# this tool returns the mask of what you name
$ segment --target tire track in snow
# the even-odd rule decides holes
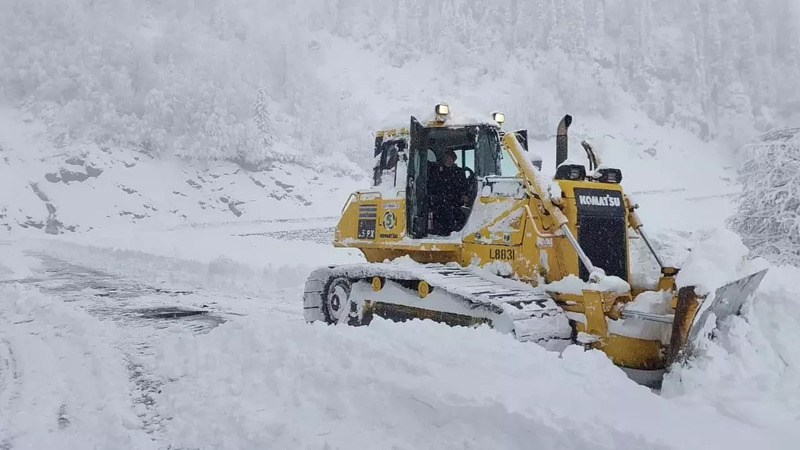
[[[284,317],[290,320],[303,320],[295,305],[282,302],[261,306],[259,299],[233,293],[208,291],[206,287],[183,290],[166,289],[149,277],[145,283],[138,281],[140,273],[117,269],[127,269],[127,261],[118,261],[113,256],[97,253],[100,258],[86,265],[84,258],[69,253],[58,256],[48,246],[28,254],[38,259],[42,264],[32,275],[15,281],[35,288],[44,295],[62,304],[69,309],[86,313],[114,329],[111,338],[103,341],[102,348],[116,348],[115,362],[119,362],[129,381],[127,408],[141,430],[162,448],[171,446],[164,434],[173,418],[160,416],[163,409],[157,403],[162,386],[172,381],[156,366],[159,356],[156,352],[160,343],[170,336],[203,334],[237,315],[237,311],[253,312],[268,309],[271,317]],[[254,233],[286,241],[306,241],[331,243],[333,229],[322,224],[312,224],[318,227],[293,230],[291,225],[265,233]],[[66,398],[54,399],[48,417],[55,430],[71,430],[80,424],[72,414],[81,414],[81,405],[72,403]],[[12,447],[14,440],[4,441],[0,430],[0,446]],[[225,309],[232,306],[236,311],[223,311],[216,302],[224,300]],[[59,376],[56,385],[68,385],[72,382]],[[196,273],[193,267],[178,268]],[[154,266],[149,268],[164,273],[163,269]],[[8,283],[0,281],[0,288]]]
[[[688,190],[685,188],[670,188],[668,189],[659,189],[643,190],[631,191],[630,194],[633,195],[642,195],[663,194],[671,194],[675,193],[684,192]]]
[[[735,197],[740,194],[737,192],[733,192],[729,193],[711,194],[699,196],[686,197],[687,201],[697,202],[698,201],[708,200],[720,198],[731,198]]]
[[[195,223],[181,224],[167,229],[170,231],[189,228],[197,229],[216,228],[222,228],[240,226],[272,224],[283,224],[306,223],[312,221],[337,221],[341,218],[338,216],[323,216],[319,217],[285,218],[239,221],[217,222],[204,223],[200,222]]]
[[[167,328],[165,323],[183,319],[184,329],[191,333],[204,333],[225,321],[204,310],[172,306],[180,296],[190,294],[190,291],[172,290],[157,288],[127,280],[87,267],[69,263],[52,257],[44,257],[50,275],[47,279],[45,291],[56,295],[66,302],[79,302],[86,310],[102,320],[114,321],[123,334],[121,349],[130,380],[135,387],[131,395],[134,410],[148,435],[156,435],[161,429],[163,420],[156,410],[154,398],[164,381],[150,371],[146,361],[153,357],[152,349],[161,336],[152,329],[160,327]],[[145,297],[151,297],[147,305],[138,304]],[[203,316],[202,320],[194,320],[196,316]]]
[[[136,416],[132,413],[127,393],[128,379],[115,345],[117,335],[114,328],[95,320],[80,308],[43,293],[35,286],[22,282],[0,285],[0,322],[5,322],[2,332],[2,396],[0,407],[0,445],[6,448],[147,448],[152,442],[135,423]]]
[[[293,230],[287,230],[263,232],[243,233],[236,235],[241,237],[260,236],[268,237],[280,240],[289,241],[305,241],[323,244],[331,244],[334,236],[334,227],[322,227],[316,228]]]
[[[20,376],[14,352],[8,340],[4,338],[0,338],[0,410],[5,411],[11,411],[15,403],[19,397],[20,383]],[[0,450],[7,450],[12,448],[10,436],[5,436],[6,431],[0,429]]]
[[[0,409],[9,410],[10,405],[18,396],[19,373],[13,349],[7,339],[0,339]]]
[[[689,191],[685,188],[675,188],[673,189],[663,189],[643,190],[633,191],[629,194],[636,196],[641,196],[665,194],[675,194]],[[740,194],[737,192],[727,192],[725,193],[686,196],[682,198],[687,201],[700,201],[721,198],[731,198]]]
[[[141,428],[155,440],[159,440],[164,419],[158,415],[154,399],[165,381],[149,369],[155,355],[154,348],[166,333],[205,333],[227,319],[211,308],[196,307],[190,302],[183,302],[181,298],[195,294],[191,291],[175,290],[154,287],[100,271],[92,268],[70,263],[45,254],[36,254],[44,266],[32,276],[18,281],[21,285],[30,285],[46,296],[56,299],[68,307],[82,310],[99,320],[111,325],[115,330],[112,341],[102,343],[118,350],[118,359],[126,371],[131,387],[129,394],[131,411],[141,423]],[[59,429],[68,428],[71,423],[69,403],[64,401],[54,410],[54,418]],[[0,367],[15,365],[14,360],[6,355],[13,355],[10,344],[4,347],[0,342]],[[6,402],[8,387],[0,391],[0,408],[8,410]],[[1,386],[10,386],[4,375],[7,371],[0,372]],[[7,447],[11,447],[11,441],[6,438]],[[0,432],[0,446],[4,438]],[[30,321],[38,320],[35,315]]]

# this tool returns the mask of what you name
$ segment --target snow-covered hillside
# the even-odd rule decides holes
[[[167,156],[153,156],[125,149],[104,147],[91,143],[58,146],[49,140],[43,124],[12,110],[0,110],[0,203],[0,232],[15,234],[19,232],[58,234],[133,225],[167,227],[197,223],[269,220],[303,217],[317,214],[336,215],[343,201],[326,203],[329,198],[341,198],[356,187],[362,173],[353,164],[350,171],[323,170],[311,160],[306,165],[290,162],[275,161],[258,170],[248,170],[232,162],[220,161],[189,161]],[[329,207],[321,211],[320,203]]]
[[[763,3],[684,0],[668,3],[584,0],[566,5],[545,1],[484,4],[474,0],[383,2],[357,0],[292,4],[281,1],[209,1],[97,0],[80,2],[10,0],[0,3],[0,107],[0,145],[4,145],[3,186],[9,194],[0,199],[0,229],[19,224],[51,230],[89,229],[108,219],[124,223],[194,221],[276,217],[277,200],[302,206],[314,202],[315,192],[327,193],[370,167],[372,131],[387,124],[407,124],[409,114],[427,114],[437,101],[448,101],[455,111],[488,117],[491,111],[505,111],[510,129],[527,128],[534,139],[551,139],[556,122],[565,112],[576,116],[576,127],[593,124],[591,137],[599,141],[630,136],[634,158],[654,158],[653,152],[682,150],[696,156],[699,142],[679,137],[671,149],[660,136],[688,132],[704,140],[716,138],[731,150],[760,130],[792,122],[799,97],[792,81],[800,74],[800,33],[792,26],[799,14],[791,0],[773,0]],[[91,190],[104,193],[79,200],[67,199]],[[26,139],[32,132],[47,135],[50,141]],[[194,164],[174,160],[175,156],[195,160]],[[653,135],[641,131],[663,126]]]

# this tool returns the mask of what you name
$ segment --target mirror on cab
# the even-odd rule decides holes
[[[535,167],[539,170],[541,171],[542,169],[542,158],[539,154],[532,152],[530,152],[530,160]]]

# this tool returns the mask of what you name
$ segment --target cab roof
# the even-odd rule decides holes
[[[424,126],[431,128],[448,128],[453,129],[462,128],[470,126],[490,126],[495,128],[502,129],[502,127],[496,123],[491,121],[459,122],[448,120],[444,122],[438,122],[431,120],[432,121],[422,122]],[[376,131],[376,136],[378,137],[402,135],[409,135],[409,129],[408,125],[403,127],[385,128]]]

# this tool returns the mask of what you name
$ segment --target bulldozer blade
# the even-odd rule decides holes
[[[678,301],[668,355],[668,365],[678,362],[683,362],[695,352],[696,346],[702,335],[708,332],[708,321],[713,318],[714,322],[712,329],[716,328],[727,318],[734,315],[740,315],[742,307],[759,286],[767,272],[767,268],[717,288],[711,299],[698,305],[693,286],[681,288],[678,295]]]

